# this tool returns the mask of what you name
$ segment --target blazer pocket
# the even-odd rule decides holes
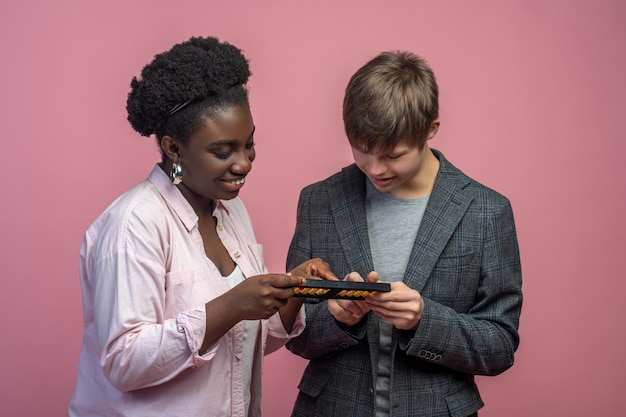
[[[313,398],[318,397],[325,387],[330,377],[330,373],[322,368],[311,364],[309,364],[304,371],[303,376],[298,388],[301,392]]]
[[[479,257],[476,252],[467,252],[467,253],[448,255],[442,254],[437,261],[433,270],[433,276],[445,279],[449,282],[452,282],[449,280],[465,280],[479,277],[481,267]]]
[[[470,416],[484,406],[484,404],[474,384],[472,387],[466,387],[458,391],[452,393],[445,396],[445,400],[451,417],[463,417]]]
[[[454,308],[458,312],[465,312],[474,305],[477,290],[480,280],[480,264],[479,253],[474,251],[452,254],[443,254],[439,257],[423,292],[425,296],[444,305]]]
[[[477,253],[473,251],[461,253],[453,253],[449,254],[445,253],[441,254],[436,264],[436,268],[446,269],[454,269],[466,267],[470,267],[473,265],[480,266],[477,258]]]

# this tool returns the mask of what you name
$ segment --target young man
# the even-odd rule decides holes
[[[310,360],[300,383],[293,416],[474,416],[483,405],[473,375],[496,375],[511,367],[519,342],[518,327],[522,301],[520,260],[512,209],[507,198],[467,177],[427,143],[438,131],[438,88],[433,72],[424,60],[408,52],[385,52],[368,62],[352,76],[345,93],[343,114],[346,132],[356,162],[325,180],[309,186],[302,191],[298,207],[297,223],[287,261],[288,270],[308,259],[318,257],[327,261],[335,274],[348,280],[391,281],[391,292],[378,292],[362,301],[309,299],[306,303],[306,329],[286,345],[290,351]]]

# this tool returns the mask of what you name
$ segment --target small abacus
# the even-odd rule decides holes
[[[391,288],[389,283],[374,282],[335,281],[308,279],[305,286],[294,287],[294,296],[301,297],[305,297],[333,299],[350,299],[357,300],[366,298],[375,292],[389,292]]]

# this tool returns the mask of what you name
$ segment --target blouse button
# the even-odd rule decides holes
[[[222,224],[218,224],[217,229],[219,231],[223,231],[223,227]]]
[[[235,252],[234,256],[235,258],[239,258],[241,256],[240,252]]]

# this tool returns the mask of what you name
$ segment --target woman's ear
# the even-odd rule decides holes
[[[160,145],[165,155],[173,162],[178,162],[180,158],[180,147],[179,143],[170,136],[166,135],[161,139]]]
[[[438,118],[431,123],[428,134],[427,135],[427,140],[429,140],[435,137],[438,131],[440,124],[440,119]]]

